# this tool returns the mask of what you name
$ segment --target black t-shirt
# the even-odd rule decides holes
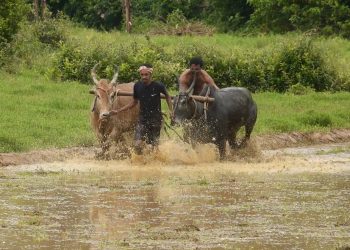
[[[149,85],[145,85],[143,82],[139,81],[134,84],[134,93],[133,95],[135,99],[139,100],[140,106],[140,122],[157,122],[161,121],[162,117],[161,112],[161,102],[160,93],[163,93],[164,95],[168,95],[167,91],[163,83],[152,81]]]

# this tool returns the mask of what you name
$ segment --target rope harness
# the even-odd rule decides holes
[[[114,88],[116,87],[112,87],[116,90],[113,90],[116,92],[116,96],[112,102],[111,101],[111,105],[115,104],[113,103],[116,102],[118,98],[118,94],[120,90],[121,89],[116,89]],[[95,97],[93,105],[91,112],[95,112],[96,110],[96,104],[98,96],[96,94]],[[107,97],[108,95],[108,90],[106,90],[100,87],[96,87],[96,90],[101,90],[106,93]]]

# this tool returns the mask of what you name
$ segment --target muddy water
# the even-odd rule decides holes
[[[265,151],[252,147],[231,155],[228,161],[217,162],[217,153],[213,147],[207,146],[194,150],[175,143],[162,144],[160,152],[152,153],[143,158],[133,155],[131,159],[104,161],[97,161],[90,157],[75,158],[60,162],[0,168],[0,249],[344,249],[350,245],[350,144],[343,144],[269,151]]]

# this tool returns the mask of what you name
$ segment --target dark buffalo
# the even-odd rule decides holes
[[[123,133],[133,131],[137,122],[139,110],[139,104],[135,107],[127,112],[123,112],[115,116],[110,116],[108,112],[119,108],[131,102],[133,98],[132,95],[134,83],[133,82],[129,83],[118,84],[117,81],[118,73],[116,73],[111,81],[104,79],[97,80],[96,70],[97,64],[96,64],[91,71],[92,79],[95,84],[94,88],[90,90],[90,93],[94,95],[94,99],[92,105],[92,111],[90,117],[91,125],[101,145],[102,149],[100,156],[104,156],[112,142],[119,142],[123,140]],[[121,94],[129,96],[118,96]]]
[[[249,139],[257,118],[257,108],[256,104],[252,98],[251,94],[246,88],[236,87],[230,87],[216,90],[212,87],[206,86],[200,95],[191,95],[191,91],[182,92],[174,98],[174,113],[175,123],[184,123],[190,121],[193,126],[191,130],[186,130],[188,138],[207,143],[212,142],[218,146],[221,159],[225,157],[225,149],[227,140],[232,149],[245,144]],[[239,146],[236,140],[237,131],[243,126],[245,127],[245,137]],[[202,131],[202,135],[199,138],[194,136]],[[204,93],[208,93],[207,97]]]

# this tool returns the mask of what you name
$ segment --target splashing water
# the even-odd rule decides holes
[[[218,152],[214,144],[205,144],[197,145],[193,148],[190,144],[174,141],[165,141],[160,144],[157,150],[146,149],[143,155],[137,155],[134,153],[131,154],[131,162],[134,164],[139,164],[146,165],[151,164],[155,162],[159,162],[169,164],[179,164],[192,165],[200,163],[206,163],[213,162],[217,161],[219,157]]]

